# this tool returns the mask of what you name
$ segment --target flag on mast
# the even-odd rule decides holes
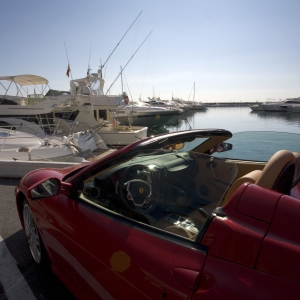
[[[67,73],[66,71],[66,76],[70,77],[69,76],[71,70],[70,67],[70,64],[68,64]]]

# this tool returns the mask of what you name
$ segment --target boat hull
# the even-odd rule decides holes
[[[137,128],[133,127],[125,126],[117,126],[119,127],[114,130],[113,128],[108,127],[102,127],[99,131],[99,133],[102,138],[107,145],[118,146],[125,146],[146,138],[147,136],[148,128],[146,127]]]
[[[170,111],[166,110],[166,111],[149,112],[141,111],[137,113],[138,112],[132,112],[130,115],[131,119],[132,117],[132,121],[131,125],[145,127],[154,128],[158,128],[163,126],[172,118],[176,115],[180,115],[179,110],[178,112]],[[128,114],[126,113],[118,113],[117,115],[117,119],[121,124],[129,126]]]

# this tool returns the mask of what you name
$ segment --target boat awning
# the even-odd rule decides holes
[[[7,76],[2,76],[1,75],[0,80],[5,80],[17,83],[18,84],[21,86],[31,85],[44,84],[48,84],[48,80],[40,76],[34,75],[25,74],[25,75]]]

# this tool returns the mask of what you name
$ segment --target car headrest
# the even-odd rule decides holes
[[[256,182],[257,185],[282,193],[289,194],[291,187],[295,170],[295,157],[293,153],[287,150],[280,150],[273,155],[268,162],[262,171]]]

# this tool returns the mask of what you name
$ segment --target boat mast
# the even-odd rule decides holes
[[[195,81],[194,83],[194,90],[193,101],[194,103],[195,97]]]
[[[100,70],[101,68],[101,72],[107,62],[121,42],[130,29],[139,17],[141,15],[142,11],[141,11],[134,21],[130,26],[123,36],[122,37],[121,39],[115,47],[109,56],[103,64],[103,66],[101,63]]]
[[[121,72],[121,82],[122,94],[123,96],[123,77],[122,70],[122,66],[120,66]]]
[[[126,67],[134,56],[138,51],[141,47],[151,34],[153,30],[152,30],[144,40],[133,54],[126,64],[125,65],[122,71],[122,72],[124,71]],[[116,78],[110,86],[105,94],[106,96],[107,94],[110,90],[113,85],[119,77],[121,75],[121,71]]]

